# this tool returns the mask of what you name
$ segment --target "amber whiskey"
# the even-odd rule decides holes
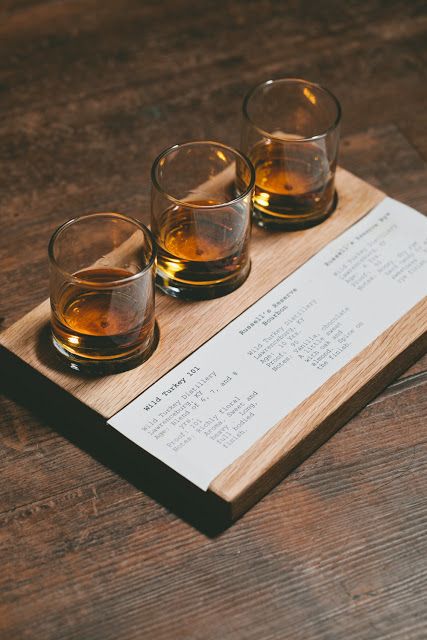
[[[80,358],[101,360],[126,359],[149,348],[154,324],[154,303],[147,304],[146,296],[136,278],[134,282],[127,280],[133,273],[119,268],[93,268],[75,273],[76,281],[67,283],[52,306],[52,325],[54,341],[58,349]]]
[[[256,171],[256,179],[254,199],[254,217],[259,225],[268,228],[304,228],[320,222],[330,214],[334,205],[334,178],[335,166],[330,167],[326,154],[318,143],[302,143],[288,141],[284,144],[279,141],[267,140],[256,145],[249,154]]]
[[[213,200],[204,200],[191,203],[201,208],[196,209],[178,205],[170,207],[154,221],[152,228],[158,244],[157,278],[159,286],[167,288],[169,293],[175,294],[193,299],[209,297],[210,287],[218,295],[219,286],[223,288],[222,293],[226,293],[246,278],[250,267],[248,255],[250,231],[250,222],[238,209],[231,206],[215,208],[213,211],[202,207],[217,205]]]

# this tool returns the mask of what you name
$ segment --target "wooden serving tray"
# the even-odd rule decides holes
[[[222,298],[200,302],[183,302],[158,293],[156,303],[156,312],[160,334],[159,346],[149,360],[137,368],[124,373],[98,378],[89,378],[72,372],[61,365],[50,344],[49,329],[50,306],[47,299],[0,335],[4,355],[20,365],[24,363],[91,410],[103,423],[105,431],[113,431],[105,422],[320,250],[366,214],[385,197],[383,193],[340,167],[337,172],[338,206],[333,215],[321,225],[308,230],[289,233],[270,233],[254,228],[251,252],[252,268],[249,278],[238,290]],[[258,500],[295,467],[306,458],[396,377],[427,350],[427,300],[424,299],[255,443],[251,448],[214,479],[205,494],[157,461],[141,464],[141,475],[155,464],[166,473],[174,490],[181,484],[184,492],[196,497],[201,510],[205,501],[211,514],[217,509],[226,522],[233,521]],[[128,444],[139,450],[142,461],[150,457],[137,446]],[[153,477],[158,480],[161,475],[157,470]]]

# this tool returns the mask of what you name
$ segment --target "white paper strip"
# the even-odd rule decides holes
[[[427,295],[427,218],[409,207],[387,197],[366,216],[283,281],[191,355],[109,420],[109,424],[205,491],[213,479],[278,422],[396,321]]]

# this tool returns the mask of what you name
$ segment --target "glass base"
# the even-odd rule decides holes
[[[253,217],[254,224],[263,229],[274,231],[284,231],[301,230],[313,227],[325,221],[336,209],[338,201],[338,196],[336,191],[335,191],[332,203],[329,209],[322,213],[317,215],[309,214],[291,213],[288,215],[269,213],[254,206]]]
[[[249,261],[247,266],[232,277],[212,284],[199,283],[195,284],[183,282],[166,277],[162,272],[158,270],[156,276],[156,284],[159,289],[168,295],[184,300],[191,301],[213,299],[227,295],[241,286],[247,278],[250,272],[251,265]]]
[[[146,347],[123,357],[119,357],[108,359],[100,359],[81,357],[67,350],[57,339],[53,333],[51,334],[52,338],[52,343],[61,362],[73,370],[86,375],[97,376],[108,375],[123,372],[138,366],[148,359],[156,349],[159,339],[159,331],[156,323],[155,328],[150,344]]]

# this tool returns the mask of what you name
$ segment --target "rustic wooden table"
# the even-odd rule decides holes
[[[60,435],[60,429],[19,399],[35,391],[24,387],[0,398],[0,639],[105,640],[129,639],[218,640],[412,640],[425,638],[427,622],[426,464],[427,360],[425,356],[229,530],[212,539],[195,529]],[[269,77],[300,76],[325,84],[338,95],[344,110],[341,165],[427,214],[426,14],[424,1],[309,2],[262,0],[168,0],[164,2],[128,0],[3,0],[0,4],[0,200],[1,328],[6,328],[47,295],[46,243],[55,226],[76,214],[93,210],[118,210],[147,220],[149,209],[149,167],[154,156],[166,146],[179,140],[211,138],[237,145],[241,100],[249,86]]]

